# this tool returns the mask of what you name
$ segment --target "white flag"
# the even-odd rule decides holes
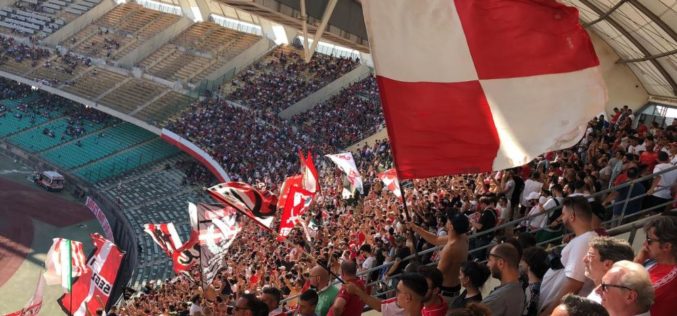
[[[352,153],[348,152],[343,153],[326,155],[325,156],[332,160],[338,167],[342,171],[346,174],[347,178],[350,183],[351,187],[351,191],[357,190],[361,193],[364,193],[363,189],[362,178],[356,166],[355,162],[353,158]]]
[[[53,244],[48,253],[45,263],[46,271],[44,274],[46,284],[52,285],[60,283],[65,291],[70,291],[73,278],[81,275],[88,270],[82,244],[80,242],[62,238],[53,238]]]

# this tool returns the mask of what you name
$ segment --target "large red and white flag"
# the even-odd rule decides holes
[[[92,234],[91,236],[95,249],[94,254],[88,259],[87,264],[89,270],[83,274],[75,281],[71,292],[65,294],[58,299],[58,302],[66,313],[70,315],[79,316],[91,315],[95,315],[98,308],[104,309],[107,303],[115,282],[118,270],[122,260],[123,254],[114,243],[106,239],[99,234]]]
[[[249,217],[265,228],[270,230],[276,210],[277,197],[267,190],[259,190],[246,183],[238,182],[227,182],[210,187],[207,191],[210,195],[219,202],[227,206],[233,207],[238,211]]]
[[[302,221],[301,216],[309,209],[315,194],[302,188],[294,186],[290,190],[283,213],[282,212],[279,228],[279,234],[278,239],[281,240],[287,237],[296,224]]]
[[[63,238],[53,238],[53,244],[49,250],[47,256],[45,263],[46,272],[44,274],[46,284],[50,285],[61,284],[65,291],[70,291],[73,278],[83,275],[88,269],[82,243],[78,241],[75,241]]]
[[[330,154],[324,155],[335,163],[339,169],[345,173],[348,181],[350,184],[350,196],[356,190],[360,191],[360,193],[364,193],[363,190],[363,185],[362,178],[356,166],[352,153],[348,152],[336,154]],[[345,198],[345,192],[344,195]]]
[[[484,172],[523,165],[544,152],[570,147],[577,143],[584,133],[588,120],[603,110],[606,99],[606,89],[599,68],[599,62],[587,33],[579,23],[578,10],[550,0],[365,0],[362,4],[389,136],[400,179],[421,178],[451,174]]]
[[[280,188],[279,196],[277,202],[277,209],[284,209],[286,202],[288,196],[292,187],[302,187],[303,177],[302,175],[295,175],[286,178]]]
[[[144,231],[150,235],[153,240],[167,255],[171,257],[174,252],[182,246],[182,243],[179,236],[173,223],[166,223],[162,224],[144,224]]]
[[[397,177],[397,173],[395,169],[390,169],[378,174],[378,178],[382,181],[387,189],[393,193],[396,197],[403,197],[400,188],[399,181]]]
[[[5,314],[5,316],[37,316],[42,308],[44,288],[46,282],[44,276],[40,275],[36,289],[32,297],[22,309],[13,313]]]

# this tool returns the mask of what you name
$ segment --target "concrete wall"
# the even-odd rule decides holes
[[[130,52],[118,60],[117,64],[120,67],[130,69],[137,63],[147,57],[167,43],[172,39],[185,30],[190,27],[193,23],[189,18],[183,17],[166,29],[160,32],[151,38],[147,40],[141,45]]]
[[[73,101],[96,109],[100,111],[121,119],[121,120],[129,122],[140,127],[158,135],[162,134],[160,129],[136,118],[114,110],[90,100],[81,97],[59,89],[49,86],[43,85],[35,81],[31,80],[9,73],[0,70],[0,76],[15,81],[37,87],[42,90],[44,90],[52,94],[58,95]]]
[[[369,76],[371,72],[370,68],[364,65],[360,65],[355,69],[339,78],[312,94],[306,97],[279,113],[279,116],[284,119],[288,119],[297,114],[305,112],[311,109],[316,105],[324,101],[341,92],[344,88]]]
[[[55,47],[60,42],[74,35],[88,25],[100,18],[117,5],[113,0],[104,0],[96,6],[71,22],[67,24],[44,40],[43,43],[48,46]]]
[[[206,81],[216,80],[234,68],[236,74],[260,58],[271,50],[275,46],[274,42],[264,36],[263,38],[246,50],[221,67],[216,69],[205,78]]]
[[[648,93],[639,80],[628,66],[624,64],[618,64],[616,63],[620,58],[613,49],[601,38],[593,32],[589,32],[595,49],[600,61],[600,68],[608,90],[608,101],[605,108],[607,113],[612,113],[614,107],[621,107],[627,104],[631,109],[636,110],[646,104],[648,100]]]

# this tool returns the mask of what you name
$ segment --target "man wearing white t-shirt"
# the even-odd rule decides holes
[[[646,193],[652,195],[647,198],[647,203],[646,208],[648,208],[662,204],[664,204],[672,200],[672,196],[671,189],[677,179],[677,170],[672,170],[656,176],[650,188]],[[661,150],[658,154],[658,163],[654,168],[653,173],[656,174],[674,167],[669,161],[669,155]],[[666,207],[656,209],[659,211]]]
[[[558,270],[549,269],[543,277],[540,294],[540,304],[541,315],[550,315],[552,311],[559,303],[564,296],[571,293],[581,296],[586,296],[592,291],[593,285],[592,281],[585,277],[585,266],[583,263],[583,259],[587,252],[589,243],[591,239],[597,236],[592,227],[592,219],[593,215],[591,207],[589,203],[585,197],[578,196],[564,199],[562,213],[562,222],[575,236],[562,250],[560,260],[563,268]]]

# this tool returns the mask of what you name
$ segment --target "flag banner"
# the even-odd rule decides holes
[[[65,291],[70,291],[73,278],[83,275],[89,269],[86,264],[86,258],[84,254],[83,246],[81,242],[71,240],[62,238],[53,238],[53,244],[48,252],[45,263],[46,272],[43,274],[45,278],[45,282],[49,285],[61,284]]]
[[[280,188],[279,197],[277,201],[277,209],[284,209],[286,202],[287,198],[292,187],[302,187],[302,181],[303,175],[296,175],[294,176],[287,177]]]
[[[580,24],[577,10],[552,0],[529,1],[517,0],[372,0],[361,2],[390,142],[400,179],[424,178],[444,175],[486,172],[523,165],[544,152],[567,148],[576,144],[584,134],[588,120],[604,110],[606,90],[599,68],[599,62],[588,34]]]
[[[400,188],[399,181],[397,177],[397,173],[395,169],[390,169],[378,174],[378,178],[383,182],[386,188],[390,191],[396,196],[401,198],[402,194]]]
[[[269,230],[272,224],[276,210],[277,197],[266,190],[258,190],[248,184],[240,182],[226,182],[212,187],[207,190],[212,197],[224,205],[233,207],[233,208],[254,220],[259,224]]]
[[[312,193],[316,193],[320,191],[319,179],[318,174],[313,161],[311,153],[309,151],[306,158],[304,158],[302,152],[299,151],[299,156],[301,164],[302,186],[304,189]]]
[[[302,220],[301,216],[308,210],[312,202],[314,194],[299,187],[291,187],[289,195],[286,201],[286,204],[280,220],[278,240],[282,240],[287,237],[296,224]]]
[[[97,234],[92,234],[91,236],[95,249],[93,255],[88,258],[87,265],[90,269],[83,274],[74,282],[72,291],[61,296],[58,301],[64,311],[68,314],[76,316],[96,315],[96,310],[105,308],[114,285],[118,270],[122,260],[123,254],[114,243]]]
[[[364,193],[363,189],[362,178],[356,166],[352,153],[348,152],[343,153],[324,155],[327,157],[338,166],[339,169],[346,174],[348,182],[350,183],[350,197],[353,193],[356,190],[363,194]],[[346,198],[345,190],[344,192],[343,197]]]
[[[201,203],[195,206],[196,216],[198,223],[199,233],[200,259],[202,275],[203,288],[207,288],[212,282],[218,271],[225,266],[224,254],[228,249],[237,236],[241,229],[237,221],[238,213],[234,208],[217,206]]]
[[[109,240],[114,241],[113,233],[110,225],[105,214],[98,205],[89,195],[86,199],[85,206],[93,213],[97,220],[100,224],[103,230],[105,237]]]
[[[149,234],[155,243],[170,257],[172,257],[172,255],[176,250],[180,248],[182,244],[175,227],[173,223],[167,223],[163,224],[144,224],[144,231]]]
[[[189,240],[185,243],[178,249],[172,254],[173,266],[174,272],[178,274],[188,270],[199,262],[200,255],[199,234],[196,230],[192,230]]]
[[[230,181],[230,178],[222,166],[218,163],[205,151],[193,143],[169,130],[163,128],[161,134],[161,138],[185,152],[197,160],[203,165],[221,182]]]
[[[36,289],[32,297],[22,309],[13,313],[5,314],[5,316],[37,316],[41,310],[43,299],[44,288],[46,281],[43,275],[41,275],[38,281]]]

